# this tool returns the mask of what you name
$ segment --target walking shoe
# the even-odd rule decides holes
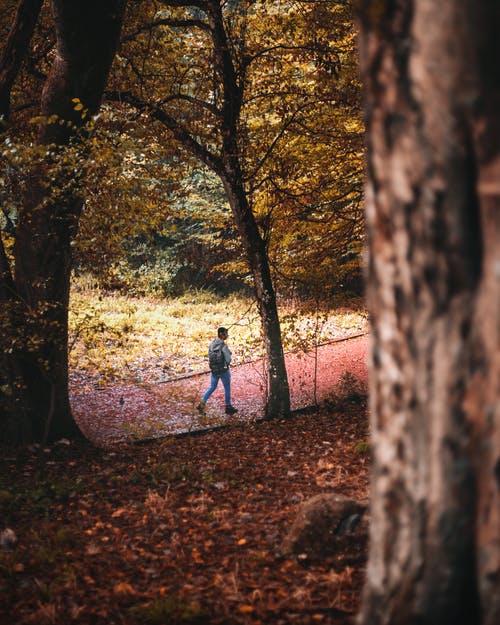
[[[201,400],[197,407],[198,412],[202,413],[200,414],[205,414],[205,409],[206,403],[202,401]]]
[[[229,415],[231,415],[237,413],[238,411],[236,408],[231,405],[229,405],[225,407],[225,413]]]

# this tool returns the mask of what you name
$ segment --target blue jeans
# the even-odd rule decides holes
[[[231,379],[230,370],[228,369],[221,374],[211,374],[211,384],[209,388],[203,396],[202,401],[205,403],[215,390],[218,385],[219,379],[221,380],[224,388],[225,402],[226,407],[231,405]]]

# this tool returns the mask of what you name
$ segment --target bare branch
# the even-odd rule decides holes
[[[196,7],[206,12],[208,8],[208,2],[205,0],[159,0],[160,3],[164,5],[172,8],[191,7]]]

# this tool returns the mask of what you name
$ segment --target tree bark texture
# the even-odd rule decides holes
[[[16,15],[2,54],[0,61],[0,123],[5,123],[9,117],[10,111],[10,107],[11,91],[30,43],[38,18],[44,0],[20,0],[17,9]]]
[[[362,73],[365,85],[368,149],[366,202],[368,299],[371,320],[370,380],[371,422],[374,454],[371,500],[371,535],[368,570],[360,621],[364,625],[490,625],[500,622],[500,259],[500,77],[498,66],[500,16],[497,2],[413,0],[378,1],[358,0]]]
[[[30,440],[47,441],[80,435],[71,413],[68,391],[68,308],[71,262],[71,242],[77,230],[82,202],[80,184],[85,168],[85,148],[71,153],[75,161],[61,170],[59,159],[47,154],[42,164],[33,168],[27,180],[23,205],[19,215],[14,244],[15,267],[14,278],[16,316],[21,309],[20,336],[14,354],[9,356],[21,373],[15,388],[14,405],[4,417],[3,436],[9,443]],[[98,109],[119,39],[125,0],[90,0],[75,2],[53,0],[52,4],[57,40],[56,54],[42,94],[41,115],[47,119],[56,118],[56,123],[41,124],[38,140],[40,145],[51,145],[58,157],[64,156],[66,147],[77,145],[82,136],[82,127]],[[88,112],[83,119],[81,110],[74,110],[77,97]]]

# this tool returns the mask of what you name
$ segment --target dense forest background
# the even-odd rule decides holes
[[[217,110],[222,78],[215,69],[210,37],[197,4],[183,8],[164,2],[130,3],[98,119],[84,119],[93,129],[85,181],[85,201],[74,247],[74,269],[77,275],[90,273],[105,288],[119,288],[133,294],[179,294],[190,286],[224,291],[247,288],[249,271],[214,158],[220,148],[221,134]],[[242,99],[237,128],[246,192],[272,263],[274,279],[283,295],[342,288],[361,291],[360,264],[362,229],[362,130],[360,92],[352,17],[345,3],[303,2],[229,3],[223,3],[225,24]],[[49,3],[44,3],[10,96],[10,111],[3,150],[3,235],[7,249],[16,223],[23,167],[39,154],[33,143],[39,118],[40,95],[56,48]],[[7,3],[2,16],[2,35],[6,41],[18,3]],[[85,103],[74,102],[75,111],[85,117]],[[58,125],[61,120],[54,117],[43,122]]]

